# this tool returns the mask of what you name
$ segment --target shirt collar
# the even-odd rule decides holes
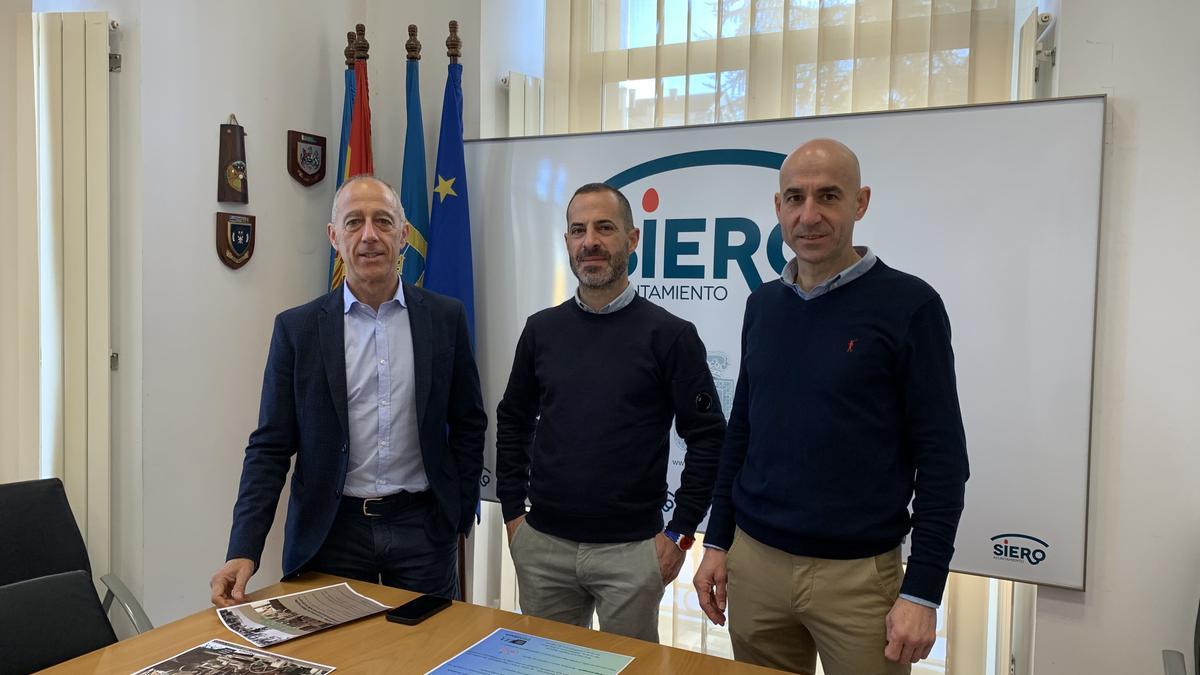
[[[363,303],[354,295],[347,282],[343,281],[342,287],[343,289],[343,310],[344,314],[348,314],[355,303],[368,307]],[[403,309],[407,307],[403,289],[404,285],[402,281],[398,284],[395,294],[389,302],[393,301],[398,302]]]
[[[810,300],[847,284],[862,276],[872,268],[877,261],[877,257],[868,246],[855,247],[855,251],[860,255],[860,259],[832,277],[818,284],[805,293],[796,280],[798,265],[795,258],[788,262],[783,271],[780,278],[783,283],[794,290],[802,299]]]
[[[585,312],[595,314],[609,314],[620,310],[629,305],[633,300],[636,294],[634,286],[629,282],[625,289],[615,298],[603,307],[598,310],[593,309],[585,303],[581,299],[578,289],[575,295],[575,300],[578,306]]]

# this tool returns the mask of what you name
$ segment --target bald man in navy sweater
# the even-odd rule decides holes
[[[735,659],[811,675],[818,652],[827,675],[910,673],[912,664],[928,656],[935,639],[936,609],[942,598],[968,476],[966,447],[956,386],[949,320],[939,295],[924,281],[885,265],[869,248],[852,246],[853,225],[866,214],[872,191],[861,184],[858,158],[838,141],[818,139],[796,148],[781,166],[775,205],[784,240],[796,255],[777,280],[762,285],[748,298],[743,325],[741,367],[715,487],[703,559],[694,580],[703,610],[714,623],[724,624],[727,598],[730,605],[729,627]],[[901,569],[900,544],[911,529],[912,546],[906,572]]]

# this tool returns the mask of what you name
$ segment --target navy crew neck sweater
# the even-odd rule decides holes
[[[881,554],[899,545],[911,527],[912,548],[901,592],[940,604],[963,502],[969,465],[957,393],[949,321],[939,295],[924,281],[878,262],[862,277],[823,296],[806,301],[778,280],[760,286],[748,299],[743,323],[741,365],[705,542],[729,550],[735,525],[757,540],[790,554],[833,559],[863,558]]]
[[[663,530],[663,507],[667,500],[667,476],[672,418],[688,449],[669,530],[692,535],[709,505],[726,424],[701,341],[693,325],[638,296],[627,306],[607,315],[584,312],[573,299],[530,316],[519,340],[508,385],[497,410],[497,492],[506,522],[524,514],[527,496],[531,505],[527,521],[541,532],[578,542],[613,543],[644,540]]]

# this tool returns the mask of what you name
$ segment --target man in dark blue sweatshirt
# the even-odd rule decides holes
[[[867,212],[871,191],[861,184],[858,157],[840,142],[821,138],[798,147],[781,166],[775,204],[785,242],[796,254],[779,279],[758,287],[748,299],[743,324],[741,366],[705,539],[706,553],[694,579],[702,607],[711,620],[722,625],[728,598],[730,631],[735,659],[811,675],[818,652],[827,675],[910,673],[911,665],[927,656],[935,640],[936,609],[941,600],[963,502],[968,463],[955,379],[949,320],[939,295],[922,280],[889,267],[867,248],[852,246],[853,226]],[[906,572],[901,570],[900,544],[911,528],[912,546]]]
[[[507,526],[523,613],[587,627],[596,612],[601,630],[657,642],[658,606],[665,588],[678,574],[696,528],[709,506],[725,425],[703,345],[694,326],[635,294],[628,278],[628,259],[639,241],[628,200],[607,184],[581,186],[568,205],[565,239],[570,266],[580,282],[575,298],[530,316],[517,345],[508,386],[497,410],[497,492]],[[670,523],[662,527],[672,419],[688,450]]]

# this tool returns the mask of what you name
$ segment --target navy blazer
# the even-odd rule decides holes
[[[296,458],[286,522],[283,563],[285,577],[302,570],[322,546],[338,510],[347,471],[348,427],[344,331],[343,292],[340,286],[327,295],[277,315],[262,387],[258,428],[249,436],[226,558],[250,558],[258,565],[293,454]],[[486,418],[463,306],[459,301],[407,284],[403,285],[413,340],[415,393],[418,431],[425,470],[440,513],[452,528],[465,535],[471,529],[479,496]]]

